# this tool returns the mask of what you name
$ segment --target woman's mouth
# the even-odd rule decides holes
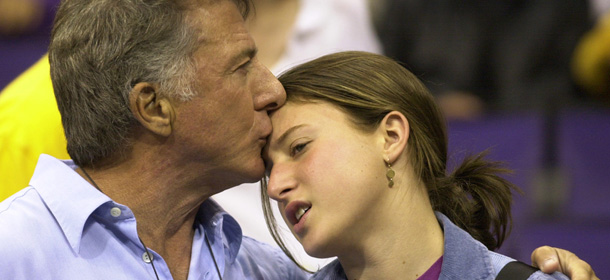
[[[299,207],[295,214],[295,216],[297,223],[299,222],[301,218],[310,208],[310,206],[308,207]]]
[[[305,214],[309,211],[311,207],[311,203],[309,203],[302,201],[297,200],[290,202],[285,208],[285,216],[291,225],[295,225],[299,223]]]

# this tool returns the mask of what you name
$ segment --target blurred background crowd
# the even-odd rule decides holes
[[[591,264],[601,279],[610,277],[609,257],[610,245],[610,112],[610,0],[254,0],[257,6],[256,17],[249,19],[249,26],[259,48],[259,58],[277,75],[289,67],[330,52],[346,50],[361,50],[385,54],[399,61],[426,83],[443,110],[449,126],[450,157],[456,162],[469,153],[489,149],[491,158],[506,162],[515,172],[510,177],[524,192],[515,196],[513,233],[501,251],[529,263],[529,252],[539,245],[552,245],[570,250]],[[0,126],[0,201],[27,185],[39,154],[46,153],[61,158],[68,158],[59,115],[53,96],[46,53],[54,12],[60,0],[0,0]],[[242,225],[246,234],[271,242],[261,217],[252,218],[260,208],[257,186],[245,185],[220,194],[215,197]],[[319,262],[300,253],[302,260],[311,268]]]

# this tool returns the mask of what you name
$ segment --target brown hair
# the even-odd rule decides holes
[[[363,52],[342,52],[325,56],[298,66],[280,75],[279,79],[287,92],[287,102],[309,102],[322,101],[331,103],[344,111],[357,127],[369,132],[377,127],[388,112],[399,111],[409,120],[410,134],[408,141],[408,155],[415,172],[426,186],[433,209],[444,214],[457,225],[468,232],[492,250],[499,247],[510,230],[511,217],[510,208],[512,199],[510,190],[517,188],[497,174],[509,172],[498,163],[488,162],[483,159],[484,154],[469,157],[450,175],[446,176],[447,152],[447,134],[444,119],[433,97],[418,78],[398,63],[384,56]],[[264,178],[262,190],[264,210],[270,231],[282,249],[287,252],[277,231],[266,192],[266,180]]]

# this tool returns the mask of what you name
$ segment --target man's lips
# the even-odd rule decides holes
[[[303,201],[291,201],[285,208],[285,215],[291,225],[294,225],[298,223],[300,218],[311,208],[311,204]]]
[[[267,140],[267,139],[271,134],[273,130],[272,125],[270,119],[267,119],[261,126],[261,131],[262,133],[260,138],[263,139]]]
[[[261,155],[263,151],[263,149],[267,144],[267,138],[259,138],[258,141],[259,144],[260,142],[261,146]]]

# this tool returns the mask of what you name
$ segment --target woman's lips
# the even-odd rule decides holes
[[[290,224],[294,226],[295,225],[299,223],[299,222],[311,207],[311,204],[303,201],[291,201],[285,208],[285,215],[287,218]]]

